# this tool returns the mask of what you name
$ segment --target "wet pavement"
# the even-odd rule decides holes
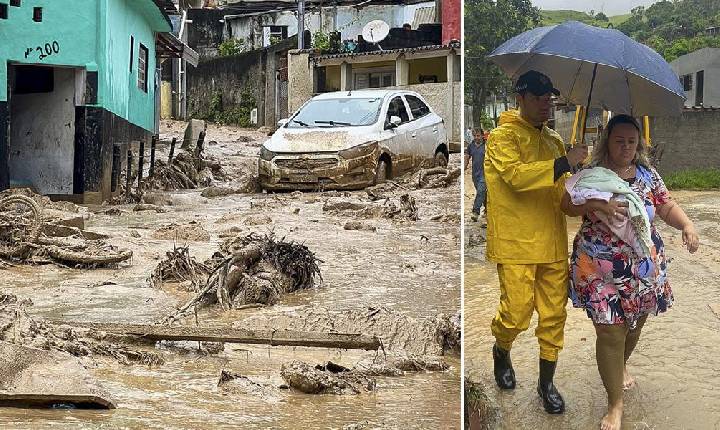
[[[715,391],[720,384],[720,256],[720,192],[683,192],[671,193],[694,222],[702,243],[696,254],[689,254],[682,246],[681,234],[659,221],[658,225],[670,260],[668,274],[675,296],[675,304],[668,312],[648,319],[636,350],[629,361],[630,371],[637,379],[637,387],[626,392],[623,429],[720,429],[720,395]],[[493,380],[491,350],[494,340],[490,332],[490,323],[495,314],[499,296],[497,275],[494,264],[485,261],[484,244],[468,247],[467,240],[482,233],[478,224],[470,224],[466,227],[464,324],[465,372],[471,379],[481,381],[489,390],[489,395],[499,403],[505,429],[596,429],[607,408],[605,393],[595,363],[595,335],[592,323],[583,311],[568,305],[568,317],[565,334],[565,347],[560,355],[556,377],[556,384],[566,400],[567,409],[564,415],[552,416],[545,413],[535,390],[538,373],[538,346],[533,331],[538,319],[534,316],[529,330],[518,337],[511,352],[519,386],[512,392],[500,392]],[[467,213],[475,190],[466,176],[465,205]],[[580,225],[576,219],[568,225],[568,236],[570,241]]]
[[[119,205],[120,215],[105,215],[108,206],[91,206],[86,229],[112,236],[109,243],[133,250],[132,264],[122,263],[118,269],[79,270],[52,266],[19,266],[0,271],[5,280],[2,290],[33,301],[27,312],[32,317],[66,321],[148,323],[159,321],[192,296],[190,292],[168,285],[159,290],[149,287],[148,276],[173,245],[189,245],[191,255],[201,261],[211,256],[226,234],[268,234],[305,244],[321,261],[322,283],[316,288],[287,295],[272,307],[221,312],[216,308],[202,309],[198,316],[199,325],[243,327],[242,319],[252,318],[254,327],[266,316],[268,321],[278,314],[299,316],[317,307],[339,311],[385,307],[419,320],[456,313],[460,306],[460,233],[458,221],[432,221],[435,216],[457,214],[460,206],[456,187],[424,190],[409,188],[386,193],[396,197],[400,191],[414,197],[419,210],[419,221],[373,218],[360,220],[377,230],[344,230],[348,216],[322,210],[325,201],[348,200],[369,203],[366,193],[236,194],[208,199],[200,196],[201,189],[167,193],[174,204],[165,213],[133,212],[133,205]],[[308,395],[278,389],[269,399],[248,394],[229,394],[216,386],[223,368],[275,387],[281,384],[280,365],[298,359],[315,364],[330,360],[351,367],[360,359],[369,357],[366,352],[226,344],[224,351],[216,355],[164,353],[166,363],[160,366],[122,365],[108,358],[84,359],[84,363],[116,400],[119,409],[108,411],[0,409],[1,428],[143,428],[183,429],[200,428],[336,428],[364,422],[385,428],[456,428],[460,419],[460,357],[445,356],[451,367],[447,372],[418,373],[397,377],[379,377],[376,392],[352,396]],[[210,127],[206,139],[206,152],[219,158],[232,176],[253,174],[262,136],[259,132],[228,127]],[[153,232],[170,223],[200,226],[210,234],[209,242],[154,239]],[[161,131],[167,137],[181,133],[180,125],[164,122]],[[158,158],[163,157],[167,148],[159,147]],[[451,163],[459,164],[459,155],[453,155]]]

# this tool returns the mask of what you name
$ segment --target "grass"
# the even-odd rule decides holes
[[[720,169],[711,168],[709,169],[694,169],[675,172],[668,175],[664,178],[664,182],[669,189],[682,190],[705,190],[720,189]]]
[[[541,25],[545,26],[559,24],[566,21],[573,20],[582,22],[591,25],[604,28],[608,26],[608,22],[596,20],[588,14],[584,12],[571,10],[541,10]],[[627,14],[608,17],[614,27],[616,27],[630,17],[632,14]]]

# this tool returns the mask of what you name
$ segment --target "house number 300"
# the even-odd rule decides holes
[[[49,56],[60,53],[60,47],[58,41],[56,41],[45,43],[45,46],[38,46],[34,48],[27,48],[25,54],[25,59],[28,59],[31,55],[33,56],[37,55],[38,59],[42,60]]]

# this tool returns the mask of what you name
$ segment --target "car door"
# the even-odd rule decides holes
[[[393,157],[393,175],[402,173],[412,167],[412,149],[410,148],[409,135],[408,131],[410,130],[411,126],[410,116],[404,100],[400,95],[392,97],[389,102],[385,120],[385,128],[390,132],[391,137],[388,143],[388,147]],[[401,124],[397,127],[390,126],[390,118],[395,115],[401,119]]]
[[[409,134],[413,147],[413,151],[422,158],[433,157],[435,152],[441,141],[439,122],[437,117],[431,114],[430,110],[426,103],[419,97],[411,94],[406,94],[405,97],[413,119],[412,121],[413,125],[412,130]]]

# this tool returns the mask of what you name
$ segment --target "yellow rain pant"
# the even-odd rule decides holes
[[[499,309],[491,325],[492,332],[500,348],[509,351],[518,334],[528,329],[534,309],[538,312],[538,325],[535,331],[540,346],[540,358],[550,361],[557,361],[559,351],[564,345],[564,327],[567,315],[565,308],[568,296],[568,263],[566,259],[555,263],[518,265],[512,264],[497,264],[501,294]]]

